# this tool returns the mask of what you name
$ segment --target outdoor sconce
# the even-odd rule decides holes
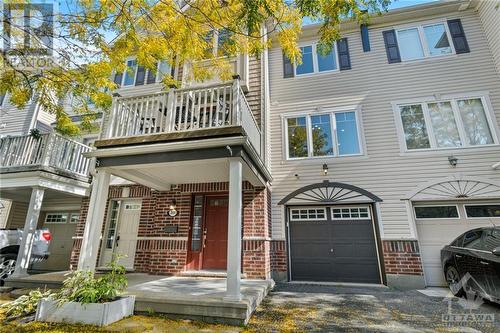
[[[328,166],[326,163],[322,165],[324,166],[322,167],[324,175],[326,176],[328,173]]]
[[[456,166],[458,162],[458,158],[457,158],[452,155],[448,157],[449,164],[453,167],[457,167]]]
[[[169,207],[168,215],[171,217],[175,217],[178,213],[176,209],[176,200],[174,199],[173,198]]]

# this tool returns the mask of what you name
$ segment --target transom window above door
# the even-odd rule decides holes
[[[361,154],[360,138],[360,134],[356,111],[336,112],[285,117],[285,123],[286,131],[285,135],[286,141],[286,155],[287,159],[292,159],[314,157],[326,157],[356,155]]]
[[[498,143],[493,124],[491,111],[487,107],[486,99],[482,97],[475,97],[471,98],[455,98],[438,101],[396,105],[396,111],[404,148],[408,151],[431,149],[456,148],[487,145]]]
[[[444,23],[435,23],[433,24],[423,25],[399,29],[396,30],[397,39],[401,55],[401,60],[406,61],[438,56],[449,55],[454,53],[450,34],[448,30],[448,26]]]
[[[302,64],[295,66],[295,75],[299,76],[302,75],[331,71],[338,71],[338,66],[336,46],[335,44],[331,50],[324,50],[327,52],[322,52],[317,44],[313,44],[307,45],[300,46],[300,50],[302,54]]]

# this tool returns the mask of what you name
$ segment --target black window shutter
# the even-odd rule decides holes
[[[284,71],[283,77],[285,78],[289,78],[294,77],[294,68],[293,64],[289,58],[283,52],[283,73]]]
[[[390,63],[396,63],[401,62],[401,59],[395,30],[389,30],[387,31],[383,31],[383,35],[388,61]]]
[[[469,53],[470,51],[460,19],[453,19],[447,21],[450,32],[456,53],[458,54],[465,53]]]
[[[361,35],[363,50],[364,52],[368,52],[371,50],[370,45],[369,37],[368,26],[365,24],[360,25]]]
[[[152,70],[148,70],[146,83],[148,84],[152,84],[156,82],[156,72]],[[155,66],[156,70],[158,68],[158,64],[156,64]]]
[[[337,46],[339,61],[339,69],[342,70],[347,70],[351,69],[351,64],[349,50],[347,38],[343,38],[337,41]]]
[[[118,85],[119,86],[121,85],[123,74],[123,72],[117,72],[119,73],[115,73],[114,79],[114,83]]]
[[[141,85],[143,85],[145,80],[145,76],[146,70],[144,66],[138,66],[137,71],[135,83],[136,86]]]

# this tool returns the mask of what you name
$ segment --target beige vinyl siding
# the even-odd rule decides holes
[[[28,209],[28,203],[24,202],[12,201],[11,207],[6,228],[10,229],[14,229],[19,228],[23,229],[24,227],[25,222]]]
[[[271,169],[273,177],[272,209],[273,227],[273,239],[284,239],[283,207],[277,205],[278,201],[291,192],[303,186],[320,182],[326,179],[356,185],[369,191],[382,198],[381,209],[381,218],[383,225],[383,239],[415,238],[411,231],[405,204],[401,199],[417,186],[430,180],[460,174],[500,180],[500,172],[491,169],[491,165],[499,160],[500,150],[498,146],[423,152],[402,153],[397,133],[394,114],[391,103],[395,101],[442,94],[469,93],[479,91],[488,93],[498,121],[500,117],[500,83],[479,18],[473,10],[457,13],[451,13],[446,16],[427,18],[425,20],[461,18],[472,53],[393,64],[388,64],[382,35],[382,31],[391,29],[395,26],[371,27],[369,31],[371,52],[363,52],[359,30],[343,34],[348,38],[352,66],[351,70],[284,79],[281,48],[275,47],[270,52],[270,76],[271,102],[270,123]],[[308,112],[346,106],[360,107],[366,155],[357,157],[323,158],[285,161],[282,114],[299,111]],[[453,154],[459,159],[457,168],[452,168],[448,162],[448,156]],[[327,162],[329,169],[329,176],[323,176],[322,164]]]
[[[496,65],[497,71],[500,76],[500,0],[483,0],[479,2],[478,8],[478,12],[482,22],[485,34],[488,40],[491,52],[494,59]]]
[[[29,103],[23,108],[19,109],[15,106],[10,103],[9,96],[7,95],[4,101],[3,106],[0,107],[0,136],[9,136],[24,135],[29,133],[29,131],[36,123],[33,122],[33,118],[37,107],[36,103]]]

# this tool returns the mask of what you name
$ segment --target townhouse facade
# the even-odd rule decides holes
[[[239,277],[293,281],[349,282],[418,287],[444,284],[439,249],[465,230],[498,221],[500,206],[500,88],[498,32],[499,13],[494,1],[458,1],[435,3],[391,11],[361,26],[351,22],[342,23],[342,37],[326,55],[317,49],[318,26],[306,26],[299,42],[304,57],[301,65],[292,65],[276,44],[259,58],[239,56],[232,59],[236,76],[229,83],[216,79],[198,84],[189,79],[189,65],[160,63],[156,74],[138,66],[133,57],[127,61],[128,71],[113,75],[117,85],[111,113],[103,115],[100,137],[93,144],[95,148],[84,156],[95,160],[91,194],[72,207],[39,217],[38,226],[72,221],[64,239],[65,256],[61,267],[45,267],[49,269],[103,269],[115,254],[128,270],[153,274],[227,277],[229,298],[239,298]],[[162,73],[171,73],[183,86],[166,90],[160,83]]]

